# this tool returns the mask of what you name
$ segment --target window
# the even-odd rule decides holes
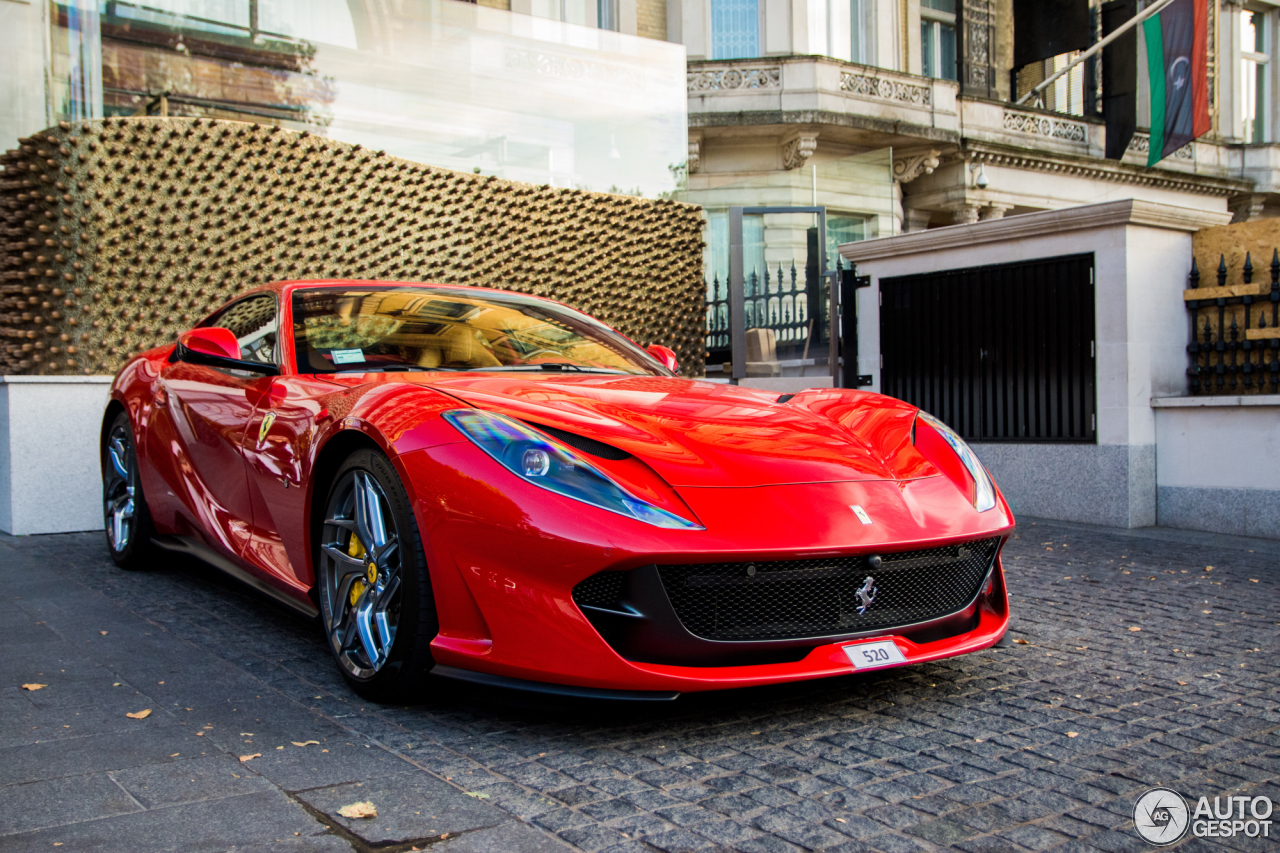
[[[867,25],[867,7],[869,0],[850,0],[851,45],[850,58],[852,62],[863,64],[873,64],[871,60],[871,46],[870,41],[873,34],[873,28]]]
[[[958,80],[956,61],[956,0],[920,0],[922,72],[925,76],[953,80]]]
[[[598,28],[608,30],[615,31],[619,30],[618,17],[617,0],[597,0],[597,24]]]
[[[276,353],[278,316],[275,296],[270,294],[260,294],[248,297],[231,305],[201,326],[230,329],[236,337],[241,350],[241,359],[266,364],[278,364]]]
[[[1268,141],[1270,135],[1267,121],[1269,117],[1267,74],[1269,62],[1268,16],[1266,12],[1245,10],[1241,16],[1241,90],[1244,122],[1243,135],[1247,142],[1260,143]]]
[[[759,56],[759,16],[757,0],[711,0],[712,59],[754,58]]]
[[[860,241],[868,238],[868,219],[863,216],[835,213],[829,212],[826,221],[826,249],[828,254],[827,269],[836,269],[837,263],[848,264],[841,261],[838,251],[838,246],[843,243]]]

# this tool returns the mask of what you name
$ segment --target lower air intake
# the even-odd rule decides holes
[[[998,538],[918,551],[810,560],[658,566],[659,575],[679,620],[690,633],[709,640],[757,640],[814,637],[906,626],[943,617],[963,609],[976,597],[999,546]]]

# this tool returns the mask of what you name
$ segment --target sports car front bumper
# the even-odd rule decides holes
[[[744,489],[689,489],[680,493],[706,526],[704,531],[665,531],[548,493],[515,478],[468,443],[452,443],[399,457],[422,531],[440,618],[440,634],[431,646],[440,665],[515,679],[612,690],[688,692],[834,676],[855,671],[843,647],[874,638],[891,638],[909,664],[964,654],[996,644],[1008,625],[1008,603],[997,548],[1014,524],[1005,504],[979,515],[945,479],[804,484]],[[849,596],[832,606],[827,625],[787,635],[787,628],[766,625],[765,636],[717,638],[708,634],[705,620],[691,632],[689,614],[677,612],[664,571],[673,568],[757,565],[764,576],[774,563],[845,564],[842,582],[858,581],[870,558],[946,550],[980,559],[980,581],[948,606],[944,601],[919,620],[861,624]],[[575,602],[574,588],[601,572],[622,573],[627,581],[611,610]],[[849,507],[865,507],[875,522],[867,526]],[[696,585],[707,578],[684,572]]]

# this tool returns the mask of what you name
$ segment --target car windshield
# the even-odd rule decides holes
[[[646,352],[596,320],[563,306],[516,294],[491,293],[451,288],[351,286],[297,289],[293,295],[293,329],[299,373],[417,370],[476,371],[581,372],[668,376],[668,372]]]

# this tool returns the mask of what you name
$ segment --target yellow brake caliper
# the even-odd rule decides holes
[[[352,532],[348,548],[348,555],[357,559],[363,559],[367,551],[356,534]],[[349,604],[354,607],[367,586],[363,578],[354,580],[351,586],[349,594]]]

